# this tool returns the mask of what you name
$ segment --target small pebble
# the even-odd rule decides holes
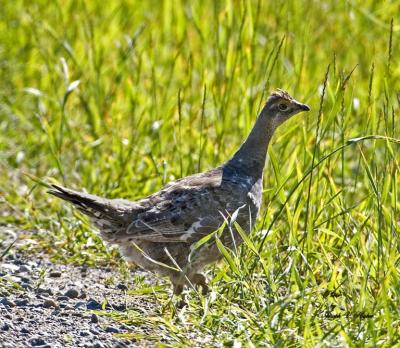
[[[31,279],[23,276],[20,276],[21,282],[24,283],[29,283],[27,284],[31,283]]]
[[[0,329],[0,330],[5,331],[7,331],[13,328],[12,326],[7,323],[6,323],[2,325]]]
[[[107,326],[105,329],[105,332],[110,333],[118,333],[120,332],[119,329],[116,328],[111,326]]]
[[[103,345],[101,343],[97,342],[93,345],[93,348],[103,348]]]
[[[10,343],[5,342],[4,344],[3,342],[2,348],[15,348],[16,346]]]
[[[79,299],[85,299],[87,296],[85,292],[83,292],[79,295]]]
[[[93,328],[90,328],[89,331],[93,334],[97,336],[100,335],[100,332],[97,330]]]
[[[117,287],[119,290],[123,290],[124,291],[128,289],[126,285],[122,283],[119,283],[117,286]]]
[[[34,261],[29,261],[26,263],[31,269],[34,268],[38,267],[38,262]]]
[[[29,303],[30,302],[26,299],[19,299],[15,300],[15,302],[16,306],[20,307],[24,307],[28,305]]]
[[[29,334],[30,332],[27,328],[23,327],[24,328],[21,328],[20,332],[24,334]]]
[[[86,306],[86,302],[82,301],[78,301],[75,305],[75,307],[74,305],[75,309],[78,309]]]
[[[21,277],[17,276],[9,276],[8,279],[9,280],[13,281],[11,282],[20,283],[21,281]]]
[[[12,260],[10,261],[15,260],[15,256],[12,252],[12,251],[7,255],[6,256],[6,260]]]
[[[4,306],[11,307],[15,307],[15,303],[7,298],[4,298],[0,300],[0,303],[4,305]]]
[[[49,273],[49,277],[54,278],[56,278],[61,277],[62,273],[58,271],[53,271]]]
[[[115,304],[113,305],[113,309],[114,309],[118,311],[125,311],[126,309],[126,305],[124,304]]]
[[[17,272],[19,270],[19,266],[14,263],[15,264],[8,263],[4,263],[0,265],[1,268],[5,270],[7,270],[13,272]]]
[[[66,291],[64,295],[72,299],[74,299],[78,297],[79,296],[79,292],[75,289],[74,288],[70,288],[70,289]]]
[[[89,299],[87,302],[87,309],[90,310],[98,310],[102,309],[102,305],[100,303],[93,299]]]
[[[58,296],[57,299],[59,301],[68,301],[70,298],[66,296],[62,295],[63,296]]]
[[[42,346],[46,344],[46,343],[42,338],[38,337],[36,338],[34,338],[29,341],[31,346],[34,347]]]
[[[23,289],[28,290],[32,290],[32,289],[31,285],[25,282],[24,282],[20,284]]]
[[[57,302],[52,299],[45,299],[43,303],[43,307],[46,308],[59,308],[59,306]]]
[[[82,330],[82,332],[81,330],[79,334],[81,337],[85,337],[90,335],[90,332],[86,330]]]
[[[31,270],[29,266],[25,265],[21,265],[18,270],[18,272],[23,273],[27,272],[31,272]]]
[[[43,294],[47,294],[51,296],[53,295],[53,291],[50,289],[42,288],[38,288],[37,291],[38,293]]]
[[[90,322],[93,323],[98,323],[99,321],[99,319],[97,315],[96,314],[92,314],[90,318]]]

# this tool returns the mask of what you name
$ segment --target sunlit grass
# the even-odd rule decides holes
[[[164,343],[180,345],[225,344],[296,346],[392,346],[400,337],[399,225],[400,221],[399,168],[399,43],[398,2],[274,1],[164,1],[110,3],[75,1],[56,2],[38,1],[28,5],[21,0],[3,3],[0,18],[0,220],[30,231],[54,260],[86,264],[121,263],[117,252],[106,248],[80,215],[47,195],[39,183],[55,180],[73,188],[84,188],[96,194],[133,199],[152,193],[170,180],[218,165],[233,153],[248,132],[269,92],[276,87],[286,89],[297,99],[311,105],[312,112],[294,117],[274,135],[265,169],[263,207],[256,229],[238,253],[229,251],[229,261],[209,269],[212,293],[205,298],[193,291],[188,294],[188,307],[179,311],[165,289],[141,284],[130,295],[153,298],[159,308],[149,319],[139,318],[149,331],[132,329],[132,339],[161,337]],[[130,313],[107,313],[119,321],[137,324],[137,308]]]

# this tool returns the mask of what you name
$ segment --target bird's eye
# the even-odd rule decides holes
[[[288,109],[288,105],[284,103],[282,103],[278,105],[279,110],[282,111],[286,111]]]

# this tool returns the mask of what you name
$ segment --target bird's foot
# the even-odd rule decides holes
[[[173,294],[178,296],[182,294],[184,286],[183,284],[173,284]]]
[[[180,298],[176,304],[176,307],[180,309],[186,306],[187,306],[187,304],[185,296],[183,293],[184,285],[182,284],[173,284],[173,296],[176,296]]]
[[[187,285],[190,285],[194,287],[201,287],[201,291],[202,295],[207,295],[209,291],[209,289],[205,276],[199,273],[197,273],[186,279],[188,279]],[[177,282],[173,282],[173,296],[180,297],[180,301],[176,304],[178,308],[182,308],[187,305],[186,298],[185,300],[185,296],[183,293],[184,287],[185,285],[181,283],[181,281]]]
[[[207,282],[205,276],[199,273],[195,274],[190,280],[194,286],[200,286],[202,290],[202,295],[207,295],[209,291],[209,286],[208,288]]]

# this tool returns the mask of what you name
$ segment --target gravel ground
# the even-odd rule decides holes
[[[118,336],[122,334],[140,331],[140,327],[132,327],[115,322],[107,317],[94,314],[93,311],[104,309],[111,312],[133,309],[145,316],[154,313],[155,304],[126,294],[127,287],[118,271],[107,268],[94,268],[60,265],[54,264],[43,258],[28,258],[26,254],[22,255],[15,251],[6,254],[0,262],[0,345],[4,348],[23,347],[120,347],[153,346],[155,342],[146,341],[134,342]],[[4,228],[0,227],[0,256],[8,244],[13,240]],[[139,270],[134,275],[142,274]],[[143,277],[150,276],[143,273]]]

